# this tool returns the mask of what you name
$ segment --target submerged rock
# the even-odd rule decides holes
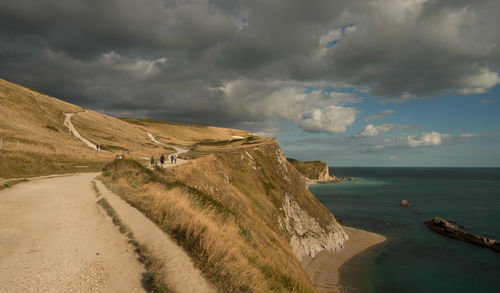
[[[424,222],[428,228],[436,232],[451,238],[461,240],[475,244],[490,248],[500,253],[500,242],[495,240],[491,239],[478,235],[466,232],[460,229],[458,225],[454,223],[438,217],[434,217],[432,220]]]

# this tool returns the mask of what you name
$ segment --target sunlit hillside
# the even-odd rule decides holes
[[[8,178],[33,176],[93,170],[99,170],[117,154],[138,160],[145,164],[147,159],[153,155],[157,157],[162,153],[168,154],[175,152],[172,148],[152,141],[146,132],[151,133],[161,142],[188,147],[200,142],[225,140],[249,136],[249,132],[237,130],[206,126],[200,126],[149,120],[127,119],[119,119],[74,105],[22,86],[0,79],[0,160],[1,164],[0,177]],[[65,113],[75,113],[71,120],[77,131],[92,143],[102,145],[103,151],[89,147],[74,137],[64,125]]]

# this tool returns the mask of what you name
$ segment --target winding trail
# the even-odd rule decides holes
[[[175,292],[183,293],[198,292],[216,292],[212,285],[206,281],[199,270],[195,267],[193,262],[189,255],[155,224],[135,208],[131,206],[117,195],[108,190],[99,180],[97,186],[103,196],[117,212],[123,223],[129,227],[133,232],[135,237],[152,251],[153,255],[161,259],[165,265],[163,270],[169,286]]]
[[[172,155],[178,156],[180,154],[188,152],[189,150],[177,147],[178,146],[170,145],[166,144],[158,141],[150,132],[146,132],[146,133],[151,140],[152,141],[160,145],[162,145],[168,147],[174,148],[176,151],[177,152]],[[168,157],[164,166],[164,167],[168,168],[169,167],[173,167],[173,166],[186,164],[186,163],[190,161],[182,159],[177,159],[177,164],[174,164],[170,163],[170,161],[169,157]]]
[[[0,191],[0,292],[146,292],[144,285],[147,277],[145,268],[138,260],[134,248],[114,224],[111,219],[97,203],[101,197],[106,198],[121,219],[132,231],[139,242],[146,245],[156,257],[164,262],[163,272],[170,288],[175,292],[216,292],[212,285],[205,280],[187,253],[172,240],[159,228],[139,211],[110,191],[99,181],[94,178],[100,173],[86,173],[65,177],[58,177],[34,180],[16,185],[11,188]],[[92,187],[93,180],[100,191],[98,197]]]
[[[87,173],[73,176],[49,178],[21,183],[0,192],[0,292],[146,292],[142,284],[146,271],[143,265],[138,261],[132,245],[127,242],[127,238],[121,234],[104,211],[96,204],[97,198],[91,187],[91,181],[99,173]]]
[[[79,114],[77,113],[64,113],[64,114],[66,117],[64,121],[64,126],[66,126],[73,135],[78,139],[84,143],[89,147],[95,150],[96,150],[96,145],[88,140],[82,136],[80,134],[76,129],[72,123],[71,121],[71,117],[75,114]],[[84,113],[86,113],[89,111],[85,110]]]

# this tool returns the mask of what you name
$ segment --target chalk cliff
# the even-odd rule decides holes
[[[324,162],[318,160],[314,161],[301,161],[290,158],[287,159],[306,179],[311,181],[322,182],[337,181],[337,179],[334,175],[330,175],[329,172],[328,164]]]
[[[260,201],[264,202],[270,199],[274,210],[268,215],[278,215],[274,218],[268,219],[269,227],[280,233],[286,240],[299,261],[303,261],[306,256],[313,257],[322,250],[335,251],[341,250],[348,237],[331,213],[320,203],[314,197],[308,190],[302,175],[286,157],[277,142],[273,139],[261,139],[255,146],[249,147],[240,146],[234,150],[240,162],[235,163],[233,159],[230,164],[225,164],[225,174],[233,174],[233,187],[237,187],[242,193],[252,193],[261,194]],[[313,161],[313,168],[309,168],[311,172],[316,172],[315,180],[331,180],[332,178],[328,173],[328,165],[320,161]],[[238,180],[234,180],[237,176],[234,171],[236,169],[245,169],[244,178],[245,184],[240,185]],[[219,161],[226,162],[232,154],[225,153],[217,155]],[[256,182],[249,187],[248,182]],[[213,185],[221,187],[221,183]],[[256,213],[262,213],[257,208]]]
[[[185,154],[186,158],[193,158],[190,163],[171,169],[153,171],[150,175],[132,166],[119,167],[122,162],[115,162],[113,167],[107,168],[105,181],[111,186],[119,187],[118,192],[134,194],[127,197],[134,206],[147,206],[144,211],[166,231],[170,231],[201,264],[202,270],[210,271],[213,267],[217,268],[209,278],[226,291],[240,291],[236,288],[248,288],[254,292],[276,291],[315,291],[303,266],[321,251],[337,251],[342,249],[348,237],[331,213],[308,191],[303,175],[288,162],[276,140],[253,137],[238,140],[201,143],[191,152]],[[189,201],[190,210],[175,211],[187,204],[166,203],[166,200],[179,201]],[[231,255],[219,261],[214,264],[214,255]],[[198,218],[203,215],[203,221],[193,222],[192,217]],[[190,217],[183,216],[192,213]]]

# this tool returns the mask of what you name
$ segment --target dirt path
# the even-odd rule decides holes
[[[78,114],[76,113],[65,113],[66,118],[65,118],[64,122],[64,126],[66,126],[73,135],[78,139],[84,143],[89,147],[95,150],[96,150],[96,145],[85,138],[79,134],[79,133],[74,126],[71,121],[71,117],[75,114]],[[87,110],[85,110],[85,113],[87,113]]]
[[[164,269],[165,277],[168,281],[170,287],[176,292],[201,292],[216,292],[212,285],[205,280],[198,269],[194,266],[193,262],[186,252],[171,239],[159,228],[139,211],[128,204],[118,196],[108,190],[101,182],[97,181],[97,185],[102,195],[117,212],[123,223],[129,227],[133,232],[138,241],[146,245],[152,251],[154,256],[159,257],[163,261],[165,265]]]
[[[91,181],[98,173],[88,173],[67,177],[59,177],[32,181],[16,185],[11,188],[0,191],[0,292],[145,292],[142,282],[146,272],[142,264],[138,262],[134,249],[105,213],[96,203],[97,199],[91,187]]]
[[[146,132],[146,133],[151,140],[152,141],[160,145],[166,146],[169,147],[173,148],[177,151],[173,155],[177,156],[180,154],[188,152],[188,150],[186,149],[180,148],[173,145],[169,145],[158,141],[150,132]],[[186,163],[190,161],[182,159],[178,158],[176,164],[172,164],[170,159],[171,158],[167,157],[164,167],[165,168],[173,167],[173,166],[186,164]]]

